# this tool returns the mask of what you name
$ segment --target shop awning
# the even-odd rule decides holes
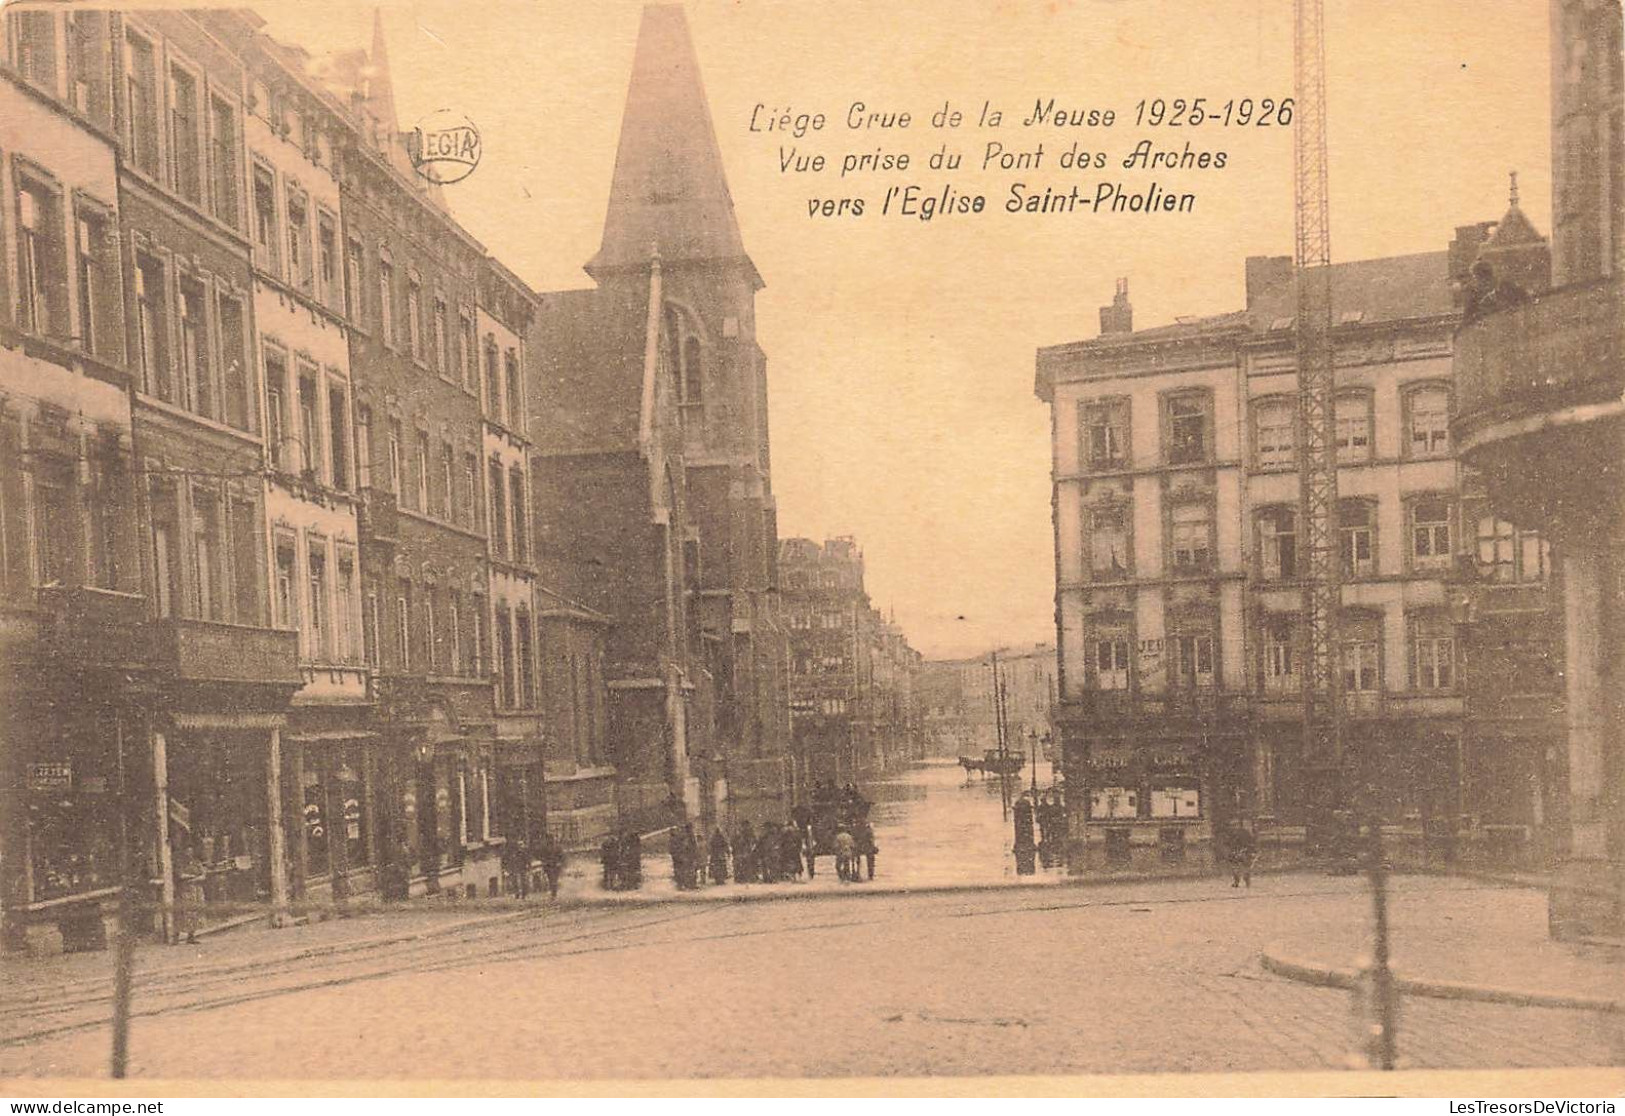
[[[353,729],[331,729],[284,734],[283,741],[289,743],[312,744],[332,744],[370,741],[378,739],[379,734],[372,731]]]

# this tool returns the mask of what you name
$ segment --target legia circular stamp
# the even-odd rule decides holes
[[[482,152],[481,138],[478,129],[466,116],[449,109],[439,109],[420,119],[415,127],[411,142],[411,160],[418,174],[432,182],[443,185],[457,182],[469,176],[478,165]]]

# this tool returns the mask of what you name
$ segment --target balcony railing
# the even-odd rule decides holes
[[[154,659],[158,667],[185,681],[300,685],[305,680],[298,664],[298,632],[191,619],[169,618],[155,624]]]
[[[1456,335],[1454,366],[1457,396],[1456,439],[1470,448],[1473,438],[1494,423],[1546,413],[1584,404],[1618,400],[1625,385],[1625,313],[1621,313],[1622,283],[1616,280],[1587,283],[1558,289],[1465,323]]]

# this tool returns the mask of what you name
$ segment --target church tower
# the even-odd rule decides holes
[[[672,635],[669,660],[682,679],[670,692],[682,709],[683,763],[701,801],[690,812],[709,815],[724,793],[736,820],[782,819],[789,807],[787,640],[775,603],[777,523],[771,487],[765,357],[756,340],[754,297],[764,284],[743,244],[686,18],[678,5],[650,5],[642,14],[601,243],[586,269],[598,288],[557,298],[577,304],[575,319],[596,321],[594,381],[559,390],[552,404],[575,409],[597,400],[606,409],[599,430],[637,431],[646,468],[670,477],[651,487],[657,504],[662,484],[671,492],[668,531],[674,570],[669,588],[683,599],[666,612],[684,629]],[[603,441],[578,422],[577,435]],[[577,375],[560,361],[559,377]],[[583,319],[583,299],[596,306]],[[626,646],[628,632],[611,641]]]

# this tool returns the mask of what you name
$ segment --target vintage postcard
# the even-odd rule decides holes
[[[1618,1096],[1625,1078],[1625,102],[1620,0],[716,0],[267,2],[231,7],[8,3],[0,13],[0,1087],[18,1095],[858,1094]]]

